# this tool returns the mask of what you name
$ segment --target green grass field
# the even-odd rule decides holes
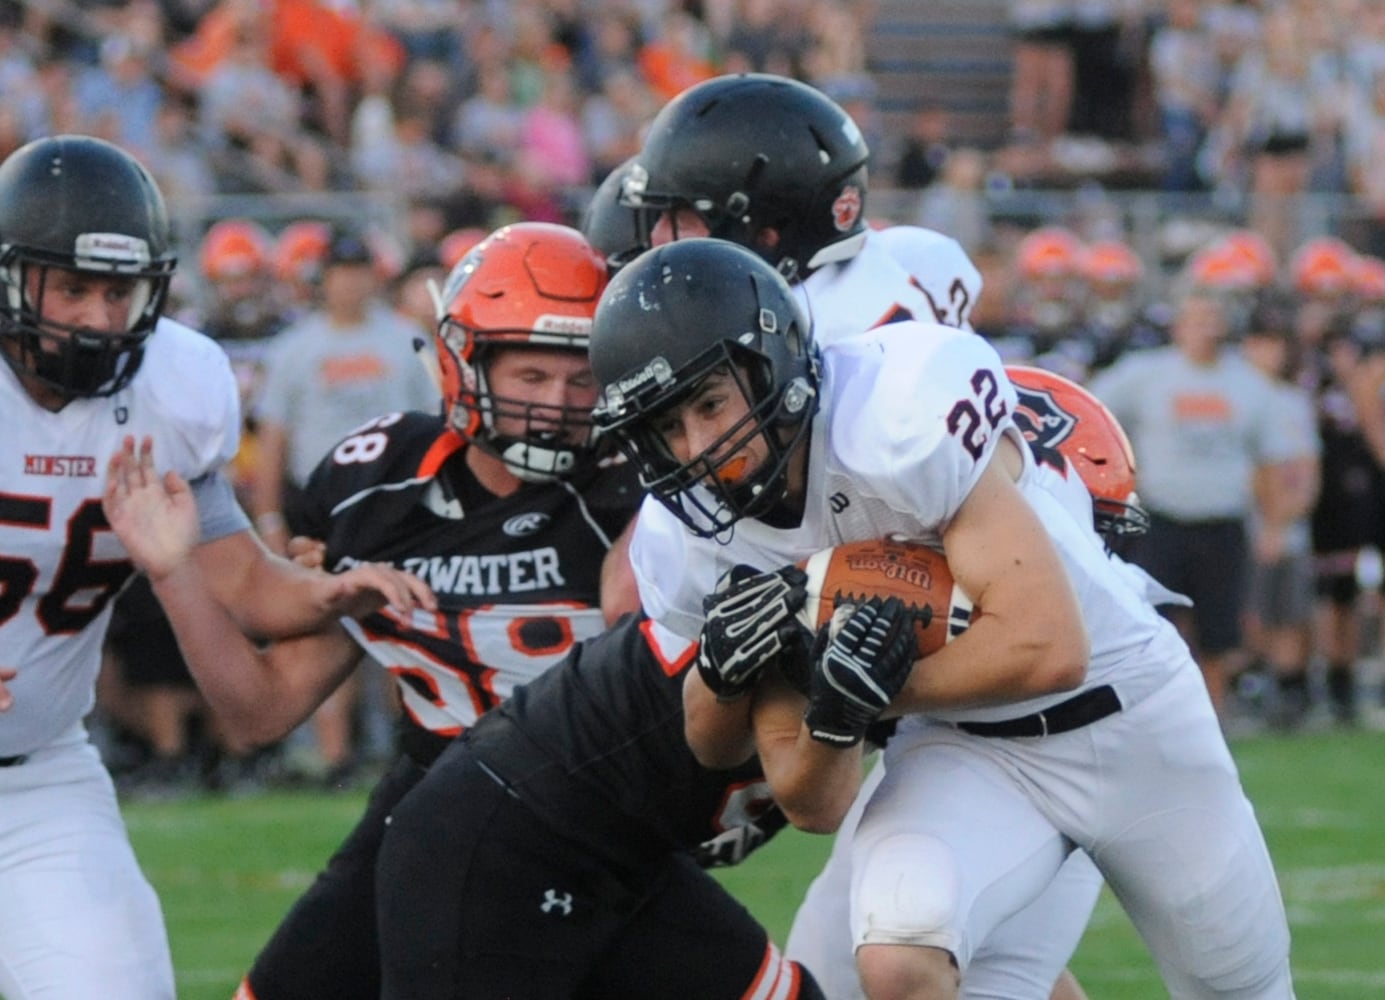
[[[1385,732],[1317,732],[1289,738],[1252,738],[1232,745],[1275,857],[1294,933],[1294,964],[1299,1000],[1357,1000],[1385,995]],[[137,852],[164,902],[182,1000],[228,1000],[244,967],[362,809],[364,795],[274,794],[238,799],[207,799],[127,806],[126,814]],[[1164,995],[1152,965],[1124,915],[1105,894],[1072,965],[1093,1000],[1140,1000]],[[782,942],[804,884],[826,856],[828,841],[788,832],[744,865],[726,873],[725,882]]]

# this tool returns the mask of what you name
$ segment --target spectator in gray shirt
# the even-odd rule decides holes
[[[1194,599],[1194,609],[1165,608],[1193,647],[1214,705],[1222,711],[1228,667],[1242,643],[1241,622],[1248,566],[1247,524],[1255,503],[1254,485],[1257,476],[1273,478],[1278,468],[1297,455],[1296,443],[1280,434],[1274,384],[1225,343],[1229,327],[1225,303],[1217,293],[1195,286],[1186,293],[1177,310],[1170,346],[1129,355],[1092,380],[1090,388],[1111,410],[1129,434],[1139,467],[1138,492],[1151,517],[1151,530],[1126,553],[1161,583]]]

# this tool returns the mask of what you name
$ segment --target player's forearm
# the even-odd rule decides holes
[[[775,799],[793,826],[806,832],[827,834],[835,832],[849,809],[862,781],[863,743],[847,748],[838,748],[813,740],[803,722],[807,699],[784,685],[757,692],[754,713],[756,746],[765,775]]]
[[[339,613],[330,605],[335,585],[330,575],[319,570],[309,569],[268,552],[252,532],[238,532],[197,547],[196,558],[211,593],[229,613],[241,630],[252,635],[269,638],[286,638],[306,633],[335,621]]]
[[[242,631],[211,592],[195,562],[189,561],[151,584],[168,617],[191,675],[236,742],[258,746],[280,739],[309,716],[319,703],[334,689],[354,662],[341,654],[351,648],[349,638],[327,631],[259,649]]]
[[[755,753],[754,735],[751,723],[751,697],[745,696],[730,702],[721,702],[704,684],[695,668],[687,673],[683,690],[686,739],[697,760],[703,767],[720,770],[739,766]]]
[[[1080,627],[1064,633],[1034,628],[1031,620],[1025,619],[1025,627],[1007,628],[1003,619],[979,613],[966,633],[916,664],[902,692],[892,701],[889,715],[896,715],[1007,703],[1066,691],[1078,687],[1085,677],[1089,653],[1087,637]]]

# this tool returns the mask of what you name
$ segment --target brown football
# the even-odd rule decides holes
[[[838,607],[854,604],[870,597],[898,597],[917,612],[916,631],[920,656],[928,656],[968,627],[973,609],[972,602],[955,583],[943,554],[920,543],[886,538],[846,543],[816,553],[800,564],[808,575],[807,598],[798,619],[815,631],[829,622]]]

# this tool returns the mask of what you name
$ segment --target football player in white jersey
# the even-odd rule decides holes
[[[864,987],[871,997],[953,997],[977,963],[1004,965],[1018,956],[997,946],[997,925],[1038,898],[1075,847],[1090,854],[1151,949],[1172,996],[1291,997],[1287,923],[1267,850],[1192,659],[1179,637],[1108,559],[1095,533],[1055,496],[1014,424],[1015,393],[995,352],[982,339],[936,324],[892,324],[816,351],[805,315],[781,277],[757,256],[722,240],[694,239],[654,248],[625,267],[604,294],[595,319],[590,356],[604,393],[597,419],[618,436],[651,493],[637,523],[631,553],[645,610],[680,635],[702,635],[701,668],[685,689],[689,740],[705,764],[729,766],[751,750],[750,721],[762,694],[740,698],[757,676],[740,671],[743,646],[772,650],[782,641],[784,619],[757,612],[794,604],[793,572],[775,571],[830,545],[897,534],[938,546],[979,612],[955,640],[918,664],[889,710],[904,716],[884,752],[885,770],[852,838],[852,935]],[[806,721],[780,737],[806,745],[851,747],[885,705],[872,689],[869,658],[845,656],[831,644],[815,665]],[[812,815],[813,825],[841,817],[843,797],[807,772],[775,795],[796,820],[819,793],[838,815]],[[743,563],[762,573],[706,601],[724,574]],[[724,621],[722,602],[753,612],[738,624]],[[722,619],[719,632],[701,632],[708,614]],[[729,630],[745,643],[717,642]]]
[[[8,423],[0,445],[0,868],[0,994],[10,1000],[44,997],[173,998],[175,985],[159,905],[130,848],[108,775],[82,724],[91,707],[111,600],[134,571],[125,550],[110,531],[101,504],[105,461],[130,435],[152,438],[166,467],[193,483],[202,514],[198,559],[240,625],[260,635],[291,633],[351,611],[372,611],[387,599],[402,608],[432,601],[427,589],[404,574],[372,566],[333,578],[267,556],[218,471],[237,449],[239,420],[236,386],[224,353],[208,338],[160,317],[175,264],[163,200],[150,175],[130,155],[103,141],[81,135],[39,139],[12,153],[0,167],[0,403]]]
[[[865,219],[869,151],[858,127],[845,110],[811,86],[776,75],[751,74],[720,77],[691,87],[663,108],[650,126],[643,148],[600,186],[583,226],[616,264],[629,260],[629,247],[639,241],[658,246],[680,238],[714,235],[750,248],[784,275],[811,319],[820,346],[859,334],[868,327],[920,318],[970,330],[968,316],[981,291],[981,275],[957,241],[938,232],[914,226],[867,227]],[[1034,997],[1047,997],[1056,976],[1055,1000],[1077,1000],[1084,995],[1070,975],[1060,974],[1081,936],[1100,889],[1100,877],[1084,856],[1075,853],[1054,885],[1036,905],[1006,924],[1006,936],[1029,944],[1027,965],[1012,963],[1004,969],[979,966],[966,986],[973,996],[1014,993],[1014,982],[1024,983]],[[847,849],[857,809],[843,826],[829,863],[817,878],[796,915],[785,952],[812,968],[829,996],[846,1000],[860,991],[847,930]]]

